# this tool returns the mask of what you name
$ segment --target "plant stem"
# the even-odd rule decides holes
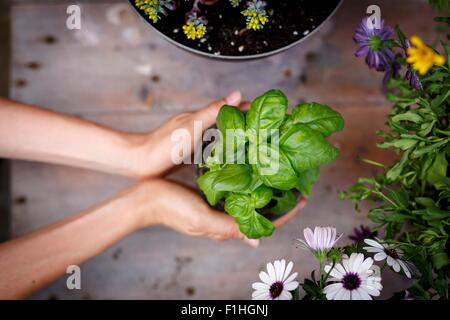
[[[320,286],[322,290],[323,288],[323,283],[322,272],[323,264],[323,260],[321,257],[319,260],[319,270],[320,282]]]

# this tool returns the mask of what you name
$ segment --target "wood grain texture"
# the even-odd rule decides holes
[[[65,5],[52,1],[43,4],[21,1],[12,8],[12,46],[13,52],[11,86],[11,94],[14,99],[82,117],[122,130],[141,132],[152,130],[178,112],[196,109],[236,88],[240,88],[246,97],[255,97],[270,88],[279,88],[286,92],[292,105],[301,100],[315,100],[338,108],[346,120],[346,130],[332,138],[342,153],[338,161],[324,168],[307,206],[296,219],[276,232],[272,238],[263,240],[262,248],[253,250],[238,242],[217,243],[209,240],[185,237],[163,228],[151,228],[132,235],[104,253],[82,265],[82,291],[66,290],[64,277],[32,298],[99,299],[131,298],[160,299],[186,298],[249,299],[251,292],[251,283],[257,279],[258,270],[268,261],[285,257],[294,261],[301,277],[306,276],[315,264],[310,254],[297,248],[294,243],[304,227],[317,225],[335,225],[340,232],[350,233],[354,227],[366,222],[364,215],[355,213],[350,203],[338,201],[337,192],[351,185],[358,176],[374,174],[373,168],[361,162],[359,156],[386,163],[392,161],[394,155],[377,150],[374,131],[382,128],[389,108],[380,90],[381,75],[367,71],[363,61],[353,58],[354,45],[350,37],[370,1],[347,0],[333,20],[319,33],[302,44],[282,54],[262,60],[241,63],[210,60],[192,55],[172,46],[159,37],[125,5],[118,24],[112,23],[110,10],[123,3],[82,3],[83,29],[75,32],[65,29]],[[78,169],[19,161],[13,161],[12,166],[13,220],[12,233],[17,236],[94,205],[134,182],[130,180]],[[407,7],[403,1],[377,1],[388,24],[401,23],[405,31],[432,38],[432,31],[429,22],[433,14],[424,1],[410,1]],[[193,168],[187,166],[170,178],[193,186]]]

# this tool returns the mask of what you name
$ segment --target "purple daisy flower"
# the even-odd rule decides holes
[[[408,81],[410,86],[415,89],[420,91],[423,90],[423,87],[419,77],[417,73],[412,69],[410,65],[408,65],[407,70],[405,76],[406,80]],[[407,49],[411,47],[411,42],[407,39],[406,38],[404,45],[405,55],[407,50]]]
[[[391,78],[396,78],[400,76],[401,65],[395,60],[394,60],[387,66],[386,67],[385,74],[383,79],[383,83],[385,87]],[[394,57],[398,57],[402,55],[398,54]]]
[[[356,57],[366,56],[366,62],[369,67],[377,70],[378,71],[387,71],[390,65],[390,63],[395,57],[393,50],[384,46],[385,41],[392,39],[394,32],[392,28],[384,26],[384,21],[382,20],[379,29],[376,29],[373,23],[368,17],[364,17],[360,25],[357,29],[353,38],[358,46],[357,50],[355,53]]]
[[[360,225],[359,229],[354,227],[354,231],[353,235],[349,236],[350,239],[357,243],[359,242],[363,243],[365,239],[376,239],[374,238],[378,235],[378,231],[373,231],[367,226]]]

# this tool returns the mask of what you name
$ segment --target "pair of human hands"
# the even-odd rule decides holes
[[[147,226],[156,223],[164,225],[184,234],[192,236],[205,236],[216,240],[239,239],[254,247],[259,246],[259,240],[249,240],[239,231],[239,227],[232,217],[210,207],[194,190],[171,181],[162,179],[167,172],[173,169],[175,165],[171,158],[171,150],[174,144],[170,138],[175,129],[187,130],[191,137],[191,151],[198,141],[194,141],[194,121],[200,121],[204,130],[215,124],[217,115],[221,107],[226,104],[237,107],[244,111],[249,109],[249,102],[243,102],[240,91],[234,91],[225,98],[212,102],[206,107],[197,111],[179,114],[175,116],[156,130],[145,136],[142,151],[139,157],[140,169],[139,176],[150,178],[141,182],[140,187],[146,190],[156,203],[152,206],[152,210],[144,211],[142,225]],[[279,227],[294,217],[306,203],[306,198],[301,198],[295,208],[285,215],[273,222],[275,227]]]

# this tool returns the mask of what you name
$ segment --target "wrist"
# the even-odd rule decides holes
[[[157,197],[156,193],[157,189],[156,183],[150,180],[149,181],[145,181],[138,184],[136,186],[129,190],[128,197],[127,197],[130,203],[130,209],[133,214],[133,223],[136,230],[142,229],[154,225],[161,224],[159,215],[158,217],[157,202]]]
[[[127,147],[125,153],[126,162],[128,167],[129,175],[133,177],[141,179],[147,176],[149,171],[148,165],[149,161],[149,147],[150,143],[148,134],[125,134],[125,138],[127,142]]]

